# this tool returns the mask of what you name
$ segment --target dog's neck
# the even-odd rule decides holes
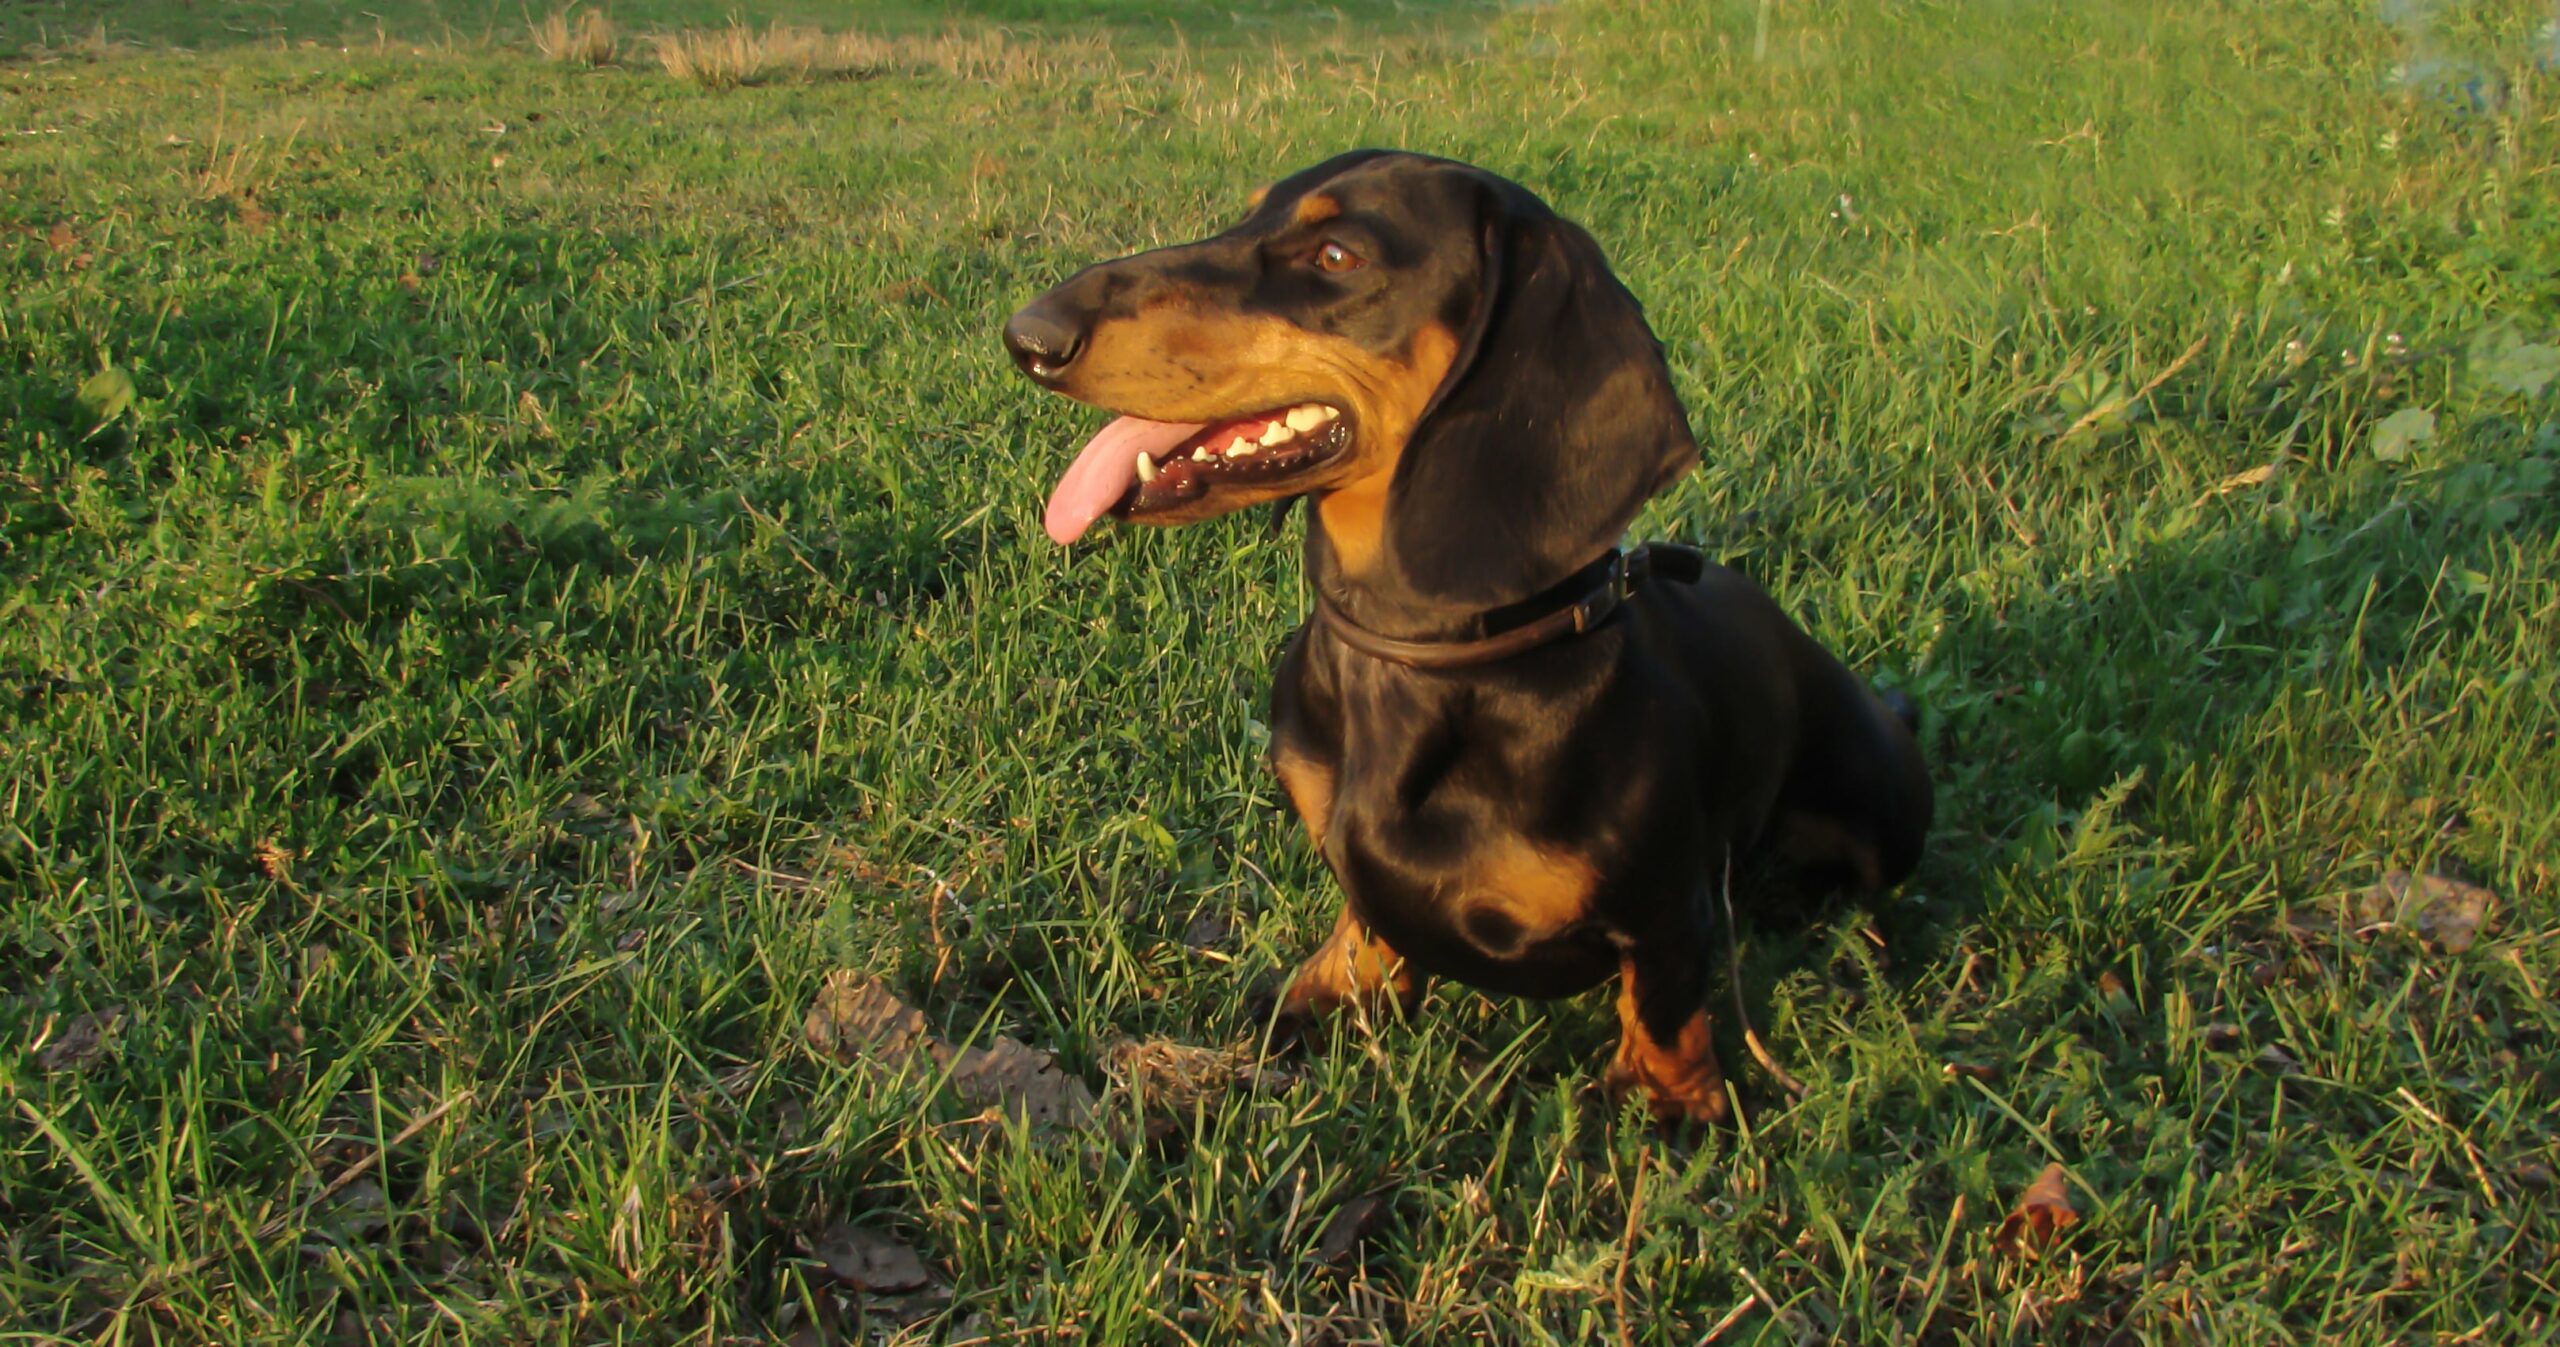
[[[1313,590],[1343,617],[1378,635],[1409,641],[1463,640],[1481,634],[1480,621],[1486,614],[1531,600],[1562,584],[1612,547],[1616,539],[1594,541],[1576,560],[1548,568],[1528,569],[1498,552],[1499,539],[1489,534],[1484,541],[1486,555],[1475,573],[1491,582],[1466,595],[1438,592],[1420,583],[1408,568],[1398,564],[1394,536],[1383,532],[1361,566],[1353,568],[1327,528],[1324,509],[1309,509],[1304,554],[1306,571]]]

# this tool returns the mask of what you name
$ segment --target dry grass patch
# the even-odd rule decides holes
[[[835,34],[777,24],[760,31],[735,22],[724,28],[681,32],[652,38],[660,64],[672,75],[714,89],[792,80],[858,78],[879,73],[887,67],[888,43],[859,34]]]
[[[661,64],[671,75],[714,89],[796,80],[859,79],[895,72],[938,73],[965,80],[1011,83],[1048,77],[1065,59],[1107,59],[1108,47],[1096,39],[1069,39],[1035,44],[1016,41],[1000,31],[956,33],[927,37],[883,37],[853,32],[833,33],[779,24],[760,30],[735,22],[723,28],[691,30],[649,38]]]
[[[612,63],[618,54],[620,35],[619,27],[601,11],[589,10],[560,10],[531,27],[531,41],[540,54],[550,60],[600,67]]]
[[[22,55],[32,64],[43,64],[66,61],[100,62],[137,52],[140,48],[134,44],[110,36],[106,24],[101,20],[83,34],[52,39],[42,37],[26,46]],[[0,49],[0,60],[10,54]]]
[[[1049,78],[1063,66],[1082,65],[1109,65],[1111,48],[1105,39],[1089,36],[1056,36],[1035,44],[1018,42],[999,30],[894,40],[883,44],[890,49],[893,65],[915,71],[935,71],[960,79],[1002,84]]]

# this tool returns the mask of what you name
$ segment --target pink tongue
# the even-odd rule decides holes
[[[1109,423],[1090,440],[1058,483],[1046,507],[1044,525],[1050,537],[1063,546],[1074,542],[1125,496],[1137,480],[1135,457],[1141,450],[1158,459],[1205,428],[1206,423],[1170,423],[1123,416]]]

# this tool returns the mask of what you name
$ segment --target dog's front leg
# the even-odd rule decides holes
[[[1303,1026],[1347,1007],[1365,1010],[1380,1008],[1389,1000],[1408,1011],[1420,1000],[1421,981],[1399,953],[1345,909],[1324,944],[1298,968],[1280,1002],[1282,1020]]]
[[[1615,1098],[1637,1088],[1645,1092],[1652,1115],[1660,1122],[1722,1123],[1731,1108],[1713,1041],[1713,1019],[1705,1009],[1707,942],[1694,939],[1632,945],[1622,956],[1618,1009],[1622,1035],[1605,1081]]]

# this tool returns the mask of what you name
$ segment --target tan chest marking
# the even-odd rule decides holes
[[[1588,916],[1600,876],[1586,858],[1566,850],[1510,836],[1491,846],[1469,867],[1456,906],[1458,922],[1470,940],[1500,956],[1556,936]]]

